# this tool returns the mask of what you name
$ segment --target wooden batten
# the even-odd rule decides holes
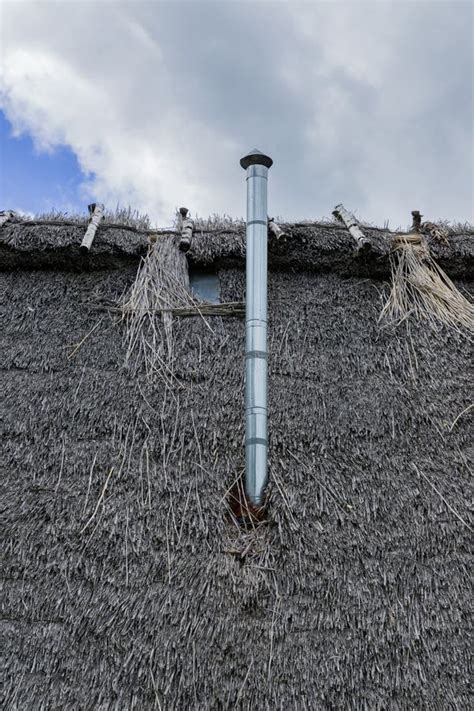
[[[338,204],[333,211],[333,215],[342,222],[343,222],[346,227],[356,242],[357,244],[357,251],[367,251],[372,248],[370,241],[360,228],[359,223],[353,214],[347,211],[342,204]]]
[[[413,210],[412,212],[411,210],[412,220],[412,231],[415,232],[420,232],[422,214],[417,210]]]
[[[179,209],[179,222],[180,238],[179,249],[184,252],[189,251],[192,241],[192,237],[194,229],[194,221],[188,217],[189,210],[183,207]]]
[[[92,204],[88,206],[90,216],[90,222],[81,244],[80,248],[81,254],[87,254],[90,249],[100,223],[103,218],[104,220],[104,214],[105,208],[103,204]]]
[[[274,218],[268,218],[268,229],[271,234],[279,241],[286,241],[287,234],[274,220]]]

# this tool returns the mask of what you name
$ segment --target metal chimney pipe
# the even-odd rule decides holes
[[[267,203],[267,180],[268,170],[273,163],[271,158],[255,149],[239,161],[247,173],[246,275],[246,354],[245,400],[246,422],[245,442],[246,452],[246,473],[245,484],[246,494],[252,505],[261,506],[263,499],[263,492],[267,482],[267,451],[268,447],[267,432],[267,236],[268,232]]]

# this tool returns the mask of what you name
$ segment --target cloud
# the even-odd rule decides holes
[[[11,210],[15,213],[23,218],[32,219],[35,217],[34,213],[27,211],[24,210],[17,206],[16,206]]]
[[[60,144],[72,147],[85,174],[84,197],[129,204],[168,224],[175,207],[184,204],[201,215],[225,212],[239,216],[245,211],[243,174],[237,160],[254,144],[271,154],[275,162],[270,175],[270,212],[292,219],[325,215],[341,200],[367,220],[406,225],[411,209],[418,208],[431,218],[472,219],[473,166],[472,161],[472,4],[439,2],[253,3],[205,1],[192,3],[4,3],[4,31],[0,85],[0,102],[17,131],[28,131],[43,151]]]

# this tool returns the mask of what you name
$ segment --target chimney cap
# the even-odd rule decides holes
[[[243,169],[247,169],[251,165],[257,164],[259,165],[263,165],[268,168],[272,167],[273,161],[271,158],[255,148],[240,160],[240,164]]]

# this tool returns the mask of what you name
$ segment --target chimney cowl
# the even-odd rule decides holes
[[[263,153],[257,149],[253,149],[245,156],[240,160],[240,164],[243,169],[247,169],[251,165],[262,165],[269,169],[272,165],[274,161],[268,156]]]

